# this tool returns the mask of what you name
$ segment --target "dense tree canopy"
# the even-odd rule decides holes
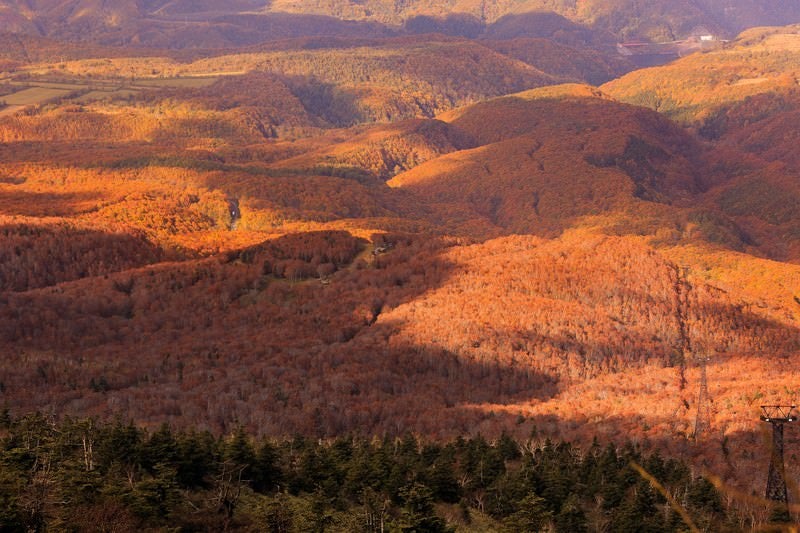
[[[240,428],[220,439],[207,432],[175,431],[166,425],[148,431],[125,422],[98,423],[90,419],[68,419],[58,422],[39,414],[14,419],[5,414],[0,442],[0,526],[6,532],[52,529],[133,531],[156,530],[167,526],[189,531],[401,531],[434,532],[457,531],[589,531],[607,528],[611,531],[686,531],[692,524],[706,531],[731,531],[752,523],[735,503],[724,504],[722,497],[706,478],[694,476],[686,465],[627,445],[620,448],[595,443],[586,448],[534,437],[521,443],[505,435],[491,442],[479,436],[436,444],[409,436],[393,439],[342,438],[325,442],[300,438],[279,441],[254,439]],[[632,465],[639,465],[658,481],[658,488],[636,473]],[[663,491],[685,511],[686,518],[669,505]]]

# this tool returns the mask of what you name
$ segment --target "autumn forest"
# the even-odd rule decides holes
[[[0,531],[779,531],[800,516],[800,428],[786,424],[785,445],[789,508],[776,509],[764,499],[773,429],[760,420],[762,405],[795,405],[800,399],[800,129],[800,8],[771,1],[485,1],[180,1],[0,0]]]

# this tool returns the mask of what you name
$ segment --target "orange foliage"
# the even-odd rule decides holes
[[[759,401],[794,401],[799,393],[789,360],[800,352],[800,266],[797,174],[786,143],[774,142],[794,103],[793,92],[741,100],[739,89],[719,93],[725,104],[705,103],[719,135],[695,136],[654,111],[616,102],[606,92],[580,84],[548,87],[488,100],[484,99],[553,79],[475,43],[443,39],[417,44],[401,40],[375,48],[273,51],[155,64],[185,75],[239,68],[259,70],[203,88],[163,88],[104,103],[53,103],[0,119],[0,317],[0,389],[13,410],[124,417],[227,431],[234,422],[273,435],[397,434],[410,430],[436,436],[508,430],[529,435],[533,428],[572,438],[642,439],[686,454],[692,435],[699,361],[708,352],[714,409],[706,444],[692,453],[727,475],[763,460],[724,450],[728,441],[755,442],[752,408]],[[145,59],[68,61],[65,70],[84,73],[145,72]],[[702,68],[708,59],[689,58],[665,69]],[[688,295],[678,275],[680,265],[691,266]],[[418,117],[373,127],[358,122]],[[695,351],[681,353],[686,336]],[[756,146],[762,131],[769,146]]]

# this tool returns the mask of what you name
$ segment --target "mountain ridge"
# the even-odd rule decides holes
[[[613,40],[647,39],[658,42],[685,39],[700,30],[730,38],[748,27],[800,22],[800,7],[771,0],[761,0],[755,3],[742,0],[684,0],[680,2],[637,3],[630,0],[603,2],[596,0],[572,1],[526,0],[522,3],[502,0],[488,2],[458,1],[443,4],[422,0],[397,5],[386,0],[314,2],[286,0],[267,2],[241,0],[224,8],[208,2],[143,1],[137,2],[99,2],[92,0],[26,2],[3,0],[0,4],[0,21],[7,30],[38,34],[55,38],[94,40],[103,44],[121,43],[155,45],[166,42],[180,47],[221,46],[274,40],[278,35],[297,36],[298,27],[305,35],[358,34],[417,33],[442,32],[474,38],[482,35],[487,38],[548,37],[567,44],[609,44]],[[192,36],[189,29],[205,28],[207,36]]]

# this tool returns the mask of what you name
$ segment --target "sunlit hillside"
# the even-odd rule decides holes
[[[722,211],[747,227],[750,242],[767,244],[773,257],[797,261],[798,212],[796,207],[800,198],[797,176],[794,124],[798,107],[798,66],[800,62],[800,36],[795,25],[784,28],[753,29],[745,33],[723,50],[691,56],[669,65],[632,73],[603,86],[602,90],[624,101],[650,107],[690,127],[715,144],[715,149],[740,151],[744,156],[736,164],[727,156],[719,156],[719,169],[731,178],[728,186],[709,194],[709,199]],[[758,160],[769,162],[755,164],[761,169],[754,173],[754,162]]]
[[[665,66],[637,71],[604,85],[602,89],[618,99],[637,105],[653,108],[686,125],[703,126],[706,122],[712,125],[716,115],[731,105],[738,104],[753,96],[774,93],[781,94],[797,88],[798,69],[800,64],[800,30],[796,25],[787,27],[754,29],[745,32],[723,49],[689,56]]]
[[[477,148],[454,153],[427,163],[394,178],[389,184],[404,190],[412,190],[437,204],[443,211],[440,223],[446,225],[459,220],[459,214],[474,223],[474,218],[514,232],[554,235],[587,217],[612,215],[610,224],[621,223],[616,217],[627,218],[632,232],[647,231],[648,221],[652,232],[671,211],[667,206],[688,206],[705,190],[724,178],[715,174],[704,158],[705,148],[688,134],[656,113],[614,102],[595,89],[585,86],[558,86],[513,95],[447,113],[439,118],[474,138]]]

